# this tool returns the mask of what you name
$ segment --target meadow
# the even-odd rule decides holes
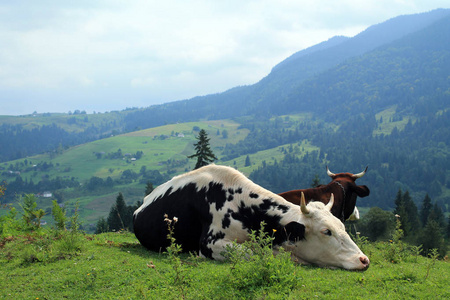
[[[363,239],[358,239],[361,249],[371,258],[371,266],[366,272],[355,272],[338,269],[330,269],[294,264],[286,252],[273,257],[269,243],[257,238],[248,243],[254,255],[245,256],[230,252],[229,259],[221,262],[200,258],[193,254],[179,254],[175,242],[168,252],[160,253],[148,251],[140,245],[132,233],[125,231],[95,235],[56,229],[41,229],[37,231],[5,237],[0,241],[0,261],[2,268],[0,275],[0,298],[5,299],[309,299],[313,298],[326,299],[450,299],[449,283],[450,267],[448,260],[437,260],[437,256],[422,257],[400,242],[369,243]]]

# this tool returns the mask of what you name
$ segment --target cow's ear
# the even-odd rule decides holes
[[[355,185],[353,186],[354,185],[350,186],[350,189],[354,192],[360,197],[365,197],[369,195],[370,193],[370,191],[368,187],[364,185],[358,186]]]
[[[274,242],[277,244],[280,244],[286,241],[294,242],[296,241],[305,239],[305,227],[303,224],[296,222],[290,222],[285,226],[275,232],[275,238]]]

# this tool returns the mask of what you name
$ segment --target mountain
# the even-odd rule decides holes
[[[376,113],[392,105],[398,105],[398,112],[423,116],[449,107],[448,80],[450,73],[450,16],[447,16],[427,27],[378,48],[361,56],[351,58],[340,64],[316,76],[294,86],[283,99],[271,100],[266,101],[270,111],[280,114],[291,112],[294,106],[297,110],[306,110],[343,120],[356,113]]]
[[[200,118],[217,119],[248,115],[274,115],[292,112],[310,111],[328,104],[315,100],[312,106],[308,99],[300,98],[308,95],[299,95],[296,101],[292,101],[293,95],[297,95],[303,88],[311,87],[311,91],[317,87],[323,89],[325,84],[318,84],[330,71],[337,70],[337,77],[341,76],[336,67],[352,58],[357,69],[358,59],[372,52],[385,51],[380,49],[392,43],[399,49],[407,47],[417,56],[417,65],[428,64],[429,57],[420,57],[419,49],[414,47],[420,44],[425,45],[440,43],[442,47],[448,49],[448,36],[444,30],[440,29],[438,25],[430,26],[442,19],[444,25],[450,13],[450,9],[439,9],[426,13],[413,15],[401,16],[370,27],[353,38],[336,37],[325,42],[296,53],[274,67],[270,74],[254,85],[237,87],[224,92],[150,107],[128,115],[125,120],[127,129],[132,130],[139,127],[145,128],[174,122],[191,121]],[[429,30],[435,32],[428,36],[420,35],[420,31],[431,26]],[[368,77],[361,80],[370,83],[374,78]],[[433,39],[439,34],[443,34],[439,40]],[[409,40],[405,39],[402,46],[401,40],[410,35]],[[284,109],[276,109],[281,105]],[[386,64],[377,67],[390,66]],[[446,67],[442,65],[441,72]],[[310,80],[306,85],[304,80]],[[414,43],[409,46],[410,41]],[[312,91],[311,96],[316,92]]]

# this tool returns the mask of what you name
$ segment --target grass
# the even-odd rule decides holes
[[[448,299],[450,295],[448,287],[450,268],[449,261],[436,261],[429,258],[408,254],[401,262],[393,263],[386,258],[386,244],[365,244],[363,250],[371,259],[371,267],[365,272],[351,272],[291,264],[278,268],[275,259],[267,259],[270,265],[264,267],[273,274],[264,284],[257,279],[263,276],[260,266],[245,261],[231,262],[220,262],[198,258],[187,254],[178,255],[182,264],[178,270],[173,267],[173,259],[165,253],[150,252],[141,247],[132,233],[126,232],[91,235],[78,234],[82,241],[82,249],[74,251],[69,255],[59,255],[58,237],[50,231],[45,233],[20,235],[0,241],[0,261],[2,268],[0,275],[0,298],[5,299],[207,299],[300,299],[312,298],[341,299],[345,298],[360,299],[405,299],[409,298],[426,299]],[[292,282],[277,280],[275,278],[296,278]]]
[[[377,129],[374,130],[373,135],[380,135],[382,134],[387,135],[391,134],[392,130],[396,127],[399,131],[403,130],[406,125],[411,119],[412,122],[416,121],[410,117],[405,117],[401,120],[396,121],[392,121],[392,118],[394,118],[396,111],[396,106],[392,106],[376,114],[375,117],[378,122],[383,121],[379,123]]]
[[[271,149],[260,151],[256,153],[249,155],[251,166],[245,167],[246,155],[237,158],[229,161],[224,161],[223,164],[231,166],[236,167],[242,172],[248,176],[251,172],[257,169],[261,166],[263,161],[266,161],[267,164],[272,164],[276,161],[280,161],[285,157],[284,151],[288,150],[291,144],[285,144]],[[297,151],[295,154],[300,157],[302,157],[307,153],[321,149],[313,145],[307,140],[304,140],[298,143],[293,143],[292,145]]]

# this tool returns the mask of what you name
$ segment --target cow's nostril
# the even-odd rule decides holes
[[[365,256],[361,256],[360,259],[361,263],[365,265],[366,267],[368,266],[370,262],[369,259]]]

